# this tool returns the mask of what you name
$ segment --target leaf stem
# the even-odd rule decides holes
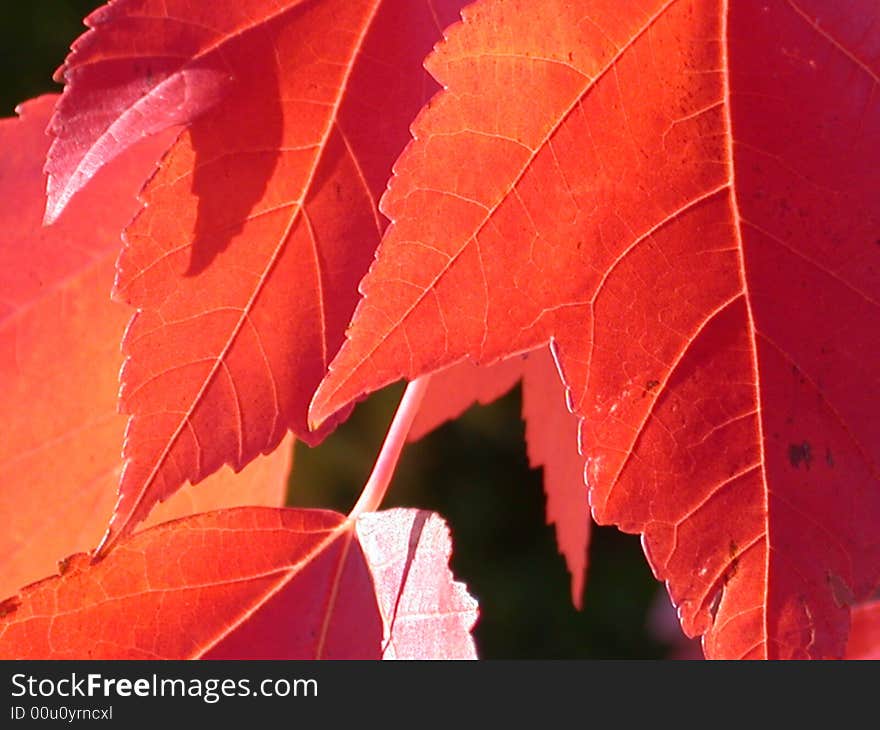
[[[416,379],[408,384],[399,404],[372,471],[357,502],[347,517],[351,520],[364,513],[377,510],[383,500],[398,463],[400,455],[429,383],[430,374]]]

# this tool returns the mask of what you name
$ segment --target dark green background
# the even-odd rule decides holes
[[[584,610],[578,613],[570,603],[568,573],[556,550],[553,529],[545,525],[541,472],[528,469],[523,442],[523,428],[519,418],[520,396],[518,389],[491,406],[473,408],[456,423],[449,424],[417,444],[407,447],[386,504],[416,506],[438,511],[451,526],[455,549],[452,568],[481,602],[481,619],[475,631],[481,657],[492,658],[647,658],[668,656],[669,648],[653,637],[647,627],[652,604],[665,596],[646,565],[637,537],[622,534],[611,528],[594,528]],[[100,3],[95,0],[2,0],[0,31],[2,116],[10,115],[16,103],[46,91],[59,90],[50,77],[63,60],[70,42],[83,31],[82,17]],[[333,507],[347,512],[369,472],[402,388],[397,385],[359,405],[351,419],[316,450],[298,444],[291,486],[291,504]]]

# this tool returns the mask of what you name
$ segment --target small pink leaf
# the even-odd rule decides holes
[[[448,565],[452,550],[448,527],[435,513],[411,509],[395,509],[388,511],[364,514],[358,518],[355,530],[372,576],[383,624],[383,659],[476,659],[476,649],[470,632],[478,617],[477,603],[468,593],[463,583],[455,582]]]

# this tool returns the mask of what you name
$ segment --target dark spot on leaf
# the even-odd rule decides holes
[[[69,570],[72,556],[68,557],[58,561],[58,569],[59,575],[64,575]]]
[[[652,380],[647,381],[644,387],[643,398],[650,393],[656,388],[660,385],[660,381],[652,379]]]
[[[855,604],[856,600],[854,595],[851,589],[844,579],[834,573],[828,572],[826,578],[828,584],[832,594],[833,599],[836,605],[841,608]]]
[[[802,462],[807,470],[809,469],[812,459],[811,447],[809,442],[805,441],[799,444],[790,444],[788,448],[788,457],[791,464],[794,468],[798,468]]]
[[[20,600],[16,595],[0,602],[0,618],[5,617],[16,611],[20,604]]]
[[[826,447],[825,457],[827,465],[833,468],[835,464],[832,453],[829,447]]]

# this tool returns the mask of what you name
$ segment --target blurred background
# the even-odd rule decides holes
[[[583,611],[572,608],[566,565],[556,549],[553,528],[545,525],[541,471],[528,469],[520,417],[520,393],[518,388],[490,406],[473,408],[461,418],[406,448],[387,501],[387,506],[411,506],[438,511],[450,525],[454,544],[453,570],[480,602],[481,617],[475,632],[481,658],[661,658],[677,655],[681,639],[664,588],[652,578],[637,537],[594,526]],[[61,90],[51,79],[71,43],[83,30],[82,17],[102,3],[97,0],[3,0],[0,22],[0,116],[11,116],[17,103],[42,93]],[[316,449],[297,444],[288,503],[349,511],[369,473],[403,388],[398,385],[379,393],[358,406],[350,419]]]

